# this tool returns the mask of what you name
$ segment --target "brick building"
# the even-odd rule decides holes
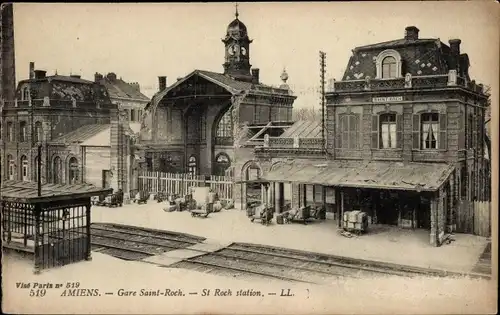
[[[254,158],[253,147],[263,143],[264,134],[278,136],[292,124],[292,106],[295,99],[286,83],[288,76],[285,70],[280,77],[284,83],[279,87],[271,87],[260,82],[258,68],[251,69],[250,58],[250,48],[252,41],[249,37],[246,26],[241,22],[236,13],[236,18],[228,25],[226,36],[222,41],[225,59],[223,74],[202,70],[195,70],[167,87],[167,77],[159,77],[159,91],[148,106],[143,127],[141,131],[139,148],[142,152],[143,166],[145,170],[175,173],[187,173],[207,175],[222,175],[234,172],[236,178],[240,177],[245,163]],[[239,186],[234,190],[238,197],[241,190]]]
[[[125,143],[130,140],[126,133],[132,134],[126,121],[118,116],[117,105],[111,103],[108,93],[104,85],[83,79],[77,75],[65,76],[59,75],[47,76],[46,71],[36,70],[31,61],[29,79],[21,80],[18,85],[14,100],[4,101],[2,116],[3,131],[0,144],[2,148],[2,178],[29,181],[37,180],[38,148],[41,144],[41,175],[42,183],[69,184],[86,182],[105,187],[124,188],[124,183],[130,181],[126,176],[125,162],[127,155]]]
[[[468,207],[476,201],[490,200],[490,168],[485,156],[485,136],[484,119],[489,97],[483,86],[469,77],[469,57],[460,50],[460,39],[451,39],[448,46],[438,39],[420,39],[418,27],[406,27],[404,38],[355,48],[341,81],[335,82],[326,96],[326,146],[324,152],[318,143],[314,144],[316,149],[310,150],[311,140],[293,139],[267,138],[264,147],[255,149],[259,162],[259,167],[265,171],[261,179],[274,182],[269,193],[280,209],[283,205],[283,184],[291,184],[291,205],[323,203],[338,217],[344,212],[355,209],[367,212],[371,222],[411,228],[429,229],[431,244],[439,246],[449,233],[454,231],[469,233],[473,232],[474,212]]]
[[[112,72],[104,76],[99,73],[95,73],[94,78],[94,82],[104,85],[108,91],[109,97],[112,103],[118,105],[118,109],[129,123],[130,128],[136,133],[140,132],[141,121],[145,106],[147,105],[150,99],[141,92],[139,83],[135,82],[128,83],[122,79],[117,77],[116,73]]]
[[[14,99],[16,85],[15,84],[16,80],[15,69],[15,57],[14,34],[14,27],[13,8],[12,4],[3,4],[0,8],[1,12],[0,35],[0,114],[2,111],[4,99],[9,100]],[[2,132],[2,123],[0,118],[0,142],[1,144]],[[0,170],[2,167],[2,162],[0,157]],[[0,171],[0,182],[2,179]]]

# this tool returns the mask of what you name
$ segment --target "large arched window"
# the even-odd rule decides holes
[[[69,185],[78,183],[79,176],[78,167],[78,162],[76,158],[75,157],[71,157],[69,160],[68,165],[68,183],[71,184]]]
[[[220,153],[216,156],[215,160],[214,171],[214,175],[223,176],[225,176],[225,173],[227,169],[231,166],[231,161],[229,157],[226,153]]]
[[[42,123],[40,122],[36,122],[34,128],[35,128],[34,139],[35,143],[37,142],[41,142],[43,138],[43,134]]]
[[[21,163],[21,180],[24,181],[29,181],[29,163],[27,158],[24,154],[20,159]]]
[[[8,166],[7,172],[9,180],[14,180],[15,172],[15,162],[12,156],[13,155],[8,155],[7,158],[8,163],[7,168]]]
[[[232,145],[233,143],[233,123],[231,110],[228,110],[220,119],[217,124],[216,131],[216,144],[225,145]]]
[[[195,156],[191,156],[188,161],[188,173],[192,175],[196,175],[197,173],[197,163],[196,158]]]
[[[382,64],[382,78],[395,78],[397,74],[397,65],[396,60],[393,56],[388,56],[383,59]]]
[[[62,184],[62,161],[60,157],[58,156],[56,156],[53,161],[52,173],[53,179],[53,183],[56,184]]]

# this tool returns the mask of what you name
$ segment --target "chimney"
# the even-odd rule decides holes
[[[37,79],[42,79],[46,77],[46,71],[42,70],[34,70],[34,78]]]
[[[140,86],[138,82],[134,82],[129,85],[133,86],[137,91],[140,91]]]
[[[418,37],[419,33],[419,29],[417,27],[413,26],[409,26],[405,28],[405,37],[403,37],[407,40],[416,40],[420,37]]]
[[[115,73],[111,72],[112,73],[108,73],[107,76],[106,76],[108,80],[112,82],[116,80],[117,77]]]
[[[460,52],[460,48],[461,40],[459,39],[451,39],[449,40],[450,52],[450,62],[449,66],[450,70],[457,70],[457,74],[459,72]]]
[[[260,70],[257,68],[255,68],[251,70],[252,76],[252,83],[255,84],[259,84],[259,74]]]
[[[103,75],[97,72],[94,75],[94,81],[95,83],[99,83],[103,78]]]
[[[29,65],[29,79],[34,79],[35,77],[35,64],[34,62],[30,62]]]
[[[160,76],[158,77],[159,83],[159,91],[162,91],[166,89],[167,85],[167,77],[165,76]]]

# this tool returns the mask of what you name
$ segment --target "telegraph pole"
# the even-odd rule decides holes
[[[319,52],[320,62],[320,101],[322,122],[321,123],[322,146],[324,152],[326,147],[325,132],[325,79],[326,57],[326,53],[322,51]]]

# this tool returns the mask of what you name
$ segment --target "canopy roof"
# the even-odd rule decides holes
[[[274,166],[270,172],[260,178],[265,181],[290,182],[309,184],[318,184],[328,186],[383,189],[405,190],[424,191],[437,191],[447,179],[454,169],[453,165],[433,163],[434,164],[422,163],[378,162],[348,161],[328,161],[298,160],[291,163],[281,163]]]
[[[88,198],[95,196],[108,194],[112,192],[112,188],[99,188],[90,184],[77,184],[73,185],[53,184],[44,184],[41,188],[41,196],[38,196],[37,182],[27,182],[10,180],[2,182],[0,193],[0,200],[12,201],[30,203],[44,202],[66,200],[81,198]]]

